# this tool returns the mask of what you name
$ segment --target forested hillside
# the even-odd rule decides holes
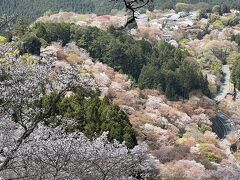
[[[23,46],[19,48],[22,53],[40,54],[40,45],[46,45],[56,41],[61,41],[64,45],[73,40],[80,47],[85,49],[90,53],[91,57],[95,58],[115,69],[128,75],[142,88],[156,88],[166,93],[166,95],[169,99],[188,98],[189,92],[200,88],[205,95],[210,96],[206,79],[203,76],[196,64],[187,62],[186,60],[187,53],[164,42],[160,42],[156,44],[152,44],[145,40],[137,41],[132,37],[121,31],[115,31],[110,28],[107,32],[94,27],[80,28],[78,26],[64,23],[37,23],[29,32],[25,31],[25,34],[21,37],[19,30],[14,32],[14,34],[23,39]]]
[[[40,16],[45,12],[49,10],[53,11],[54,12],[58,12],[59,10],[68,11],[72,11],[82,13],[88,13],[105,14],[110,12],[112,8],[113,4],[106,0],[98,1],[100,0],[45,0],[1,0],[0,3],[0,15],[6,14],[10,15],[11,14],[20,14],[26,16],[32,20]]]
[[[78,0],[0,0],[0,16],[4,14],[10,15],[15,14],[19,14],[26,17],[30,19],[28,20],[33,20],[42,15],[47,11],[57,12],[61,10],[66,11],[72,11],[80,13],[88,13],[105,14],[109,14],[114,7],[120,9],[124,7],[123,1],[119,1],[116,5],[108,0]],[[176,3],[178,2],[191,3],[195,4],[201,2],[209,3],[210,6],[218,4],[225,4],[231,8],[231,7],[239,9],[239,0],[233,0],[229,1],[225,0],[172,0],[154,0],[155,7],[163,9],[166,8],[175,8]]]
[[[0,0],[0,179],[40,179],[44,180],[67,179],[71,180],[80,179],[115,179],[148,180],[166,179],[171,180],[202,180],[223,179],[240,180],[240,175],[240,65],[240,21],[239,0],[204,0],[200,1],[196,0],[153,0],[153,4],[148,0],[122,0]],[[130,13],[124,13],[124,5]]]

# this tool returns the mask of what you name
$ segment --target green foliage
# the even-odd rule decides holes
[[[240,35],[232,35],[231,38],[231,40],[236,42],[238,45],[239,47],[240,45]]]
[[[135,40],[124,32],[118,32],[110,30],[108,31],[101,30],[95,27],[87,27],[83,28],[78,26],[64,23],[37,23],[32,30],[41,41],[49,43],[53,41],[61,41],[64,45],[70,41],[70,40],[74,40],[78,46],[85,49],[90,53],[91,57],[96,58],[114,68],[117,70],[121,70],[122,72],[131,76],[137,81],[141,71],[141,70],[147,60],[152,48],[150,43],[144,40],[138,41]]]
[[[50,43],[54,41],[62,42],[63,46],[64,45],[70,41],[71,35],[71,25],[67,23],[47,23],[45,24],[41,23],[37,23],[34,27],[32,31],[35,33],[37,37],[42,39],[46,41],[48,43]]]
[[[210,22],[213,23],[218,20],[220,20],[220,16],[215,14],[211,14],[210,18]]]
[[[44,14],[47,15],[51,15],[52,13],[56,13],[60,11],[67,11],[81,13],[83,14],[88,13],[95,13],[99,15],[106,14],[110,14],[113,7],[114,2],[109,2],[109,0],[51,0],[0,0],[0,16],[4,15],[4,14],[8,15],[17,14],[23,14],[32,21]],[[146,7],[152,9],[153,6],[157,8],[166,9],[175,9],[176,4],[178,3],[197,4],[196,7],[198,7],[197,5],[203,2],[202,0],[154,0],[153,3]],[[233,0],[229,1],[225,0],[204,0],[204,2],[207,6],[206,10],[212,9],[213,6],[217,4],[221,4],[220,10],[222,14],[223,13],[227,12],[232,8],[236,9],[240,9],[239,0]],[[118,0],[114,6],[115,9],[124,9],[124,3],[122,0]],[[187,10],[190,8],[187,6]]]
[[[3,36],[0,36],[0,44],[5,44],[7,42],[7,38]]]
[[[222,66],[221,62],[217,61],[213,61],[211,65],[211,69],[214,75],[220,74],[221,70],[222,70]]]
[[[26,19],[22,18],[20,19],[16,22],[16,24],[13,29],[13,35],[16,36],[20,38],[24,36],[29,30],[29,24]]]
[[[228,20],[228,25],[233,26],[237,25],[238,24],[240,20],[240,16],[234,15],[232,16],[230,16]]]
[[[27,54],[23,54],[22,56],[22,60],[26,62],[26,64],[31,65],[37,63],[32,57],[31,55],[30,57],[30,55],[26,53]]]
[[[188,98],[189,92],[196,89],[202,89],[203,93],[207,95],[211,95],[208,89],[208,85],[207,80],[203,78],[202,74],[197,66],[184,60],[185,54],[181,50],[174,47],[164,42],[161,42],[153,48],[153,52],[151,60],[142,70],[139,80],[139,84],[141,88],[158,88],[164,92],[169,99],[176,99],[179,97]]]
[[[160,82],[164,82],[164,79],[161,73],[157,67],[155,66],[149,65],[145,65],[147,66],[144,66],[141,72],[139,79],[139,84],[141,88],[155,88],[162,89],[159,85],[163,86],[164,84]]]
[[[194,64],[188,63],[184,60],[187,53],[180,49],[174,47],[167,43],[163,42],[153,45],[146,40],[136,40],[131,36],[122,31],[116,31],[111,28],[107,31],[99,29],[95,27],[81,27],[64,23],[38,23],[31,29],[41,41],[45,41],[48,43],[61,40],[65,44],[71,40],[75,41],[79,47],[86,49],[90,54],[91,57],[95,58],[119,71],[128,75],[138,82],[141,88],[157,88],[165,92],[169,99],[176,99],[180,97],[187,98],[190,91],[201,88],[205,95],[210,95],[208,88],[207,82],[203,77],[198,67]],[[89,130],[92,127],[88,127]]]
[[[222,14],[227,13],[231,12],[230,11],[230,7],[225,4],[222,4],[221,7],[221,12]]]
[[[219,163],[221,162],[222,158],[217,152],[214,152],[214,149],[212,149],[211,145],[203,143],[201,144],[200,145],[200,150],[202,154],[202,156],[203,154],[205,158],[211,162],[211,161]]]
[[[15,14],[23,14],[27,17],[28,17],[32,20],[34,20],[39,17],[43,15],[46,12],[47,15],[61,11],[68,11],[82,13],[87,13],[106,14],[110,13],[113,5],[113,3],[109,3],[109,1],[107,0],[101,0],[103,1],[95,0],[42,0],[1,0],[0,3],[0,16],[4,14],[10,15]],[[123,2],[117,2],[116,4],[116,8],[123,8],[124,5]]]
[[[221,6],[219,5],[215,5],[214,7],[213,5],[212,12],[216,14],[221,15]]]
[[[203,18],[207,19],[208,17],[207,13],[205,13],[207,12],[203,10],[199,10],[198,15],[198,19],[201,20]]]
[[[224,27],[224,25],[222,21],[220,20],[215,20],[213,24],[213,27],[216,29],[222,30]]]
[[[199,161],[203,166],[204,164],[204,167],[208,170],[217,170],[217,169],[216,165],[213,165],[210,160],[205,157],[201,157],[196,160]]]
[[[215,97],[216,96],[218,91],[217,88],[216,84],[210,83],[209,84],[208,88],[209,86],[209,92],[210,90],[211,97]]]
[[[236,152],[233,154],[235,158],[239,161],[240,161],[240,152]]]
[[[7,62],[6,61],[6,59],[4,58],[0,58],[0,64],[3,63]]]
[[[125,141],[127,147],[132,148],[137,144],[136,135],[128,119],[128,117],[118,106],[114,106],[110,104],[108,99],[104,97],[103,101],[98,98],[97,94],[93,93],[86,92],[83,90],[77,90],[75,94],[69,97],[62,98],[59,102],[53,109],[52,114],[52,118],[46,123],[53,126],[57,126],[61,124],[65,124],[66,130],[70,132],[77,131],[83,132],[87,137],[92,138],[100,135],[107,130],[109,132],[108,137],[111,142],[115,139],[121,142]],[[51,94],[48,96],[44,97],[43,103],[44,107],[50,106],[50,103],[55,96],[55,94]],[[73,119],[76,123],[64,123],[65,119]],[[60,114],[63,118],[59,120],[60,119],[53,118]]]
[[[145,40],[137,41],[135,40],[124,32],[120,31],[113,31],[110,27],[109,31],[104,31],[94,27],[82,28],[76,27],[73,28],[74,32],[73,38],[78,45],[79,46],[88,50],[88,51],[93,58],[96,58],[114,68],[117,70],[121,70],[122,72],[131,76],[136,80],[138,79],[139,75],[144,64],[146,63],[148,54],[151,53],[151,44]]]
[[[178,12],[185,11],[183,12],[188,12],[192,9],[191,8],[190,4],[182,3],[177,3],[176,6],[175,10]]]
[[[237,89],[240,90],[240,61],[239,59],[237,60],[233,63],[232,70],[232,72],[231,77],[233,82],[236,86]]]
[[[210,126],[203,124],[202,124],[200,128],[200,130],[203,134],[204,133],[207,131],[208,131],[212,132],[212,128]]]
[[[21,40],[21,46],[20,44],[21,53],[27,53],[39,55],[40,53],[41,44],[40,40],[35,34],[31,33],[24,35]]]
[[[179,43],[182,45],[187,45],[189,42],[189,40],[185,38],[181,39]]]

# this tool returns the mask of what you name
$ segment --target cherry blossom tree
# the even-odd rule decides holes
[[[230,179],[235,180],[240,179],[240,169],[238,165],[230,165],[232,164],[224,166],[219,166],[216,171],[211,171],[213,172],[206,173],[198,178],[200,179],[198,180],[213,179],[217,179],[221,180]]]
[[[74,88],[80,87],[93,90],[97,88],[94,79],[90,76],[81,74],[81,65],[70,65],[66,68],[55,68],[52,64],[50,60],[40,64],[33,59],[27,60],[21,58],[14,55],[5,55],[5,63],[1,63],[0,70],[0,176],[4,179],[117,179],[135,179],[139,178],[146,179],[151,175],[152,166],[147,155],[144,151],[143,147],[137,146],[130,151],[124,144],[120,144],[116,142],[112,144],[108,142],[106,132],[101,137],[91,140],[87,139],[81,132],[70,134],[64,131],[63,125],[57,128],[45,127],[45,123],[51,115],[51,111],[62,96],[64,96]],[[43,107],[42,102],[44,96],[51,92],[55,92],[57,94],[48,107]],[[74,123],[70,120],[66,120],[65,123]]]
[[[136,179],[140,177],[144,179],[150,178],[151,172],[151,163],[144,152],[143,147],[137,146],[130,151],[127,148],[124,144],[120,144],[116,142],[112,144],[108,142],[106,133],[92,141],[88,139],[81,133],[67,134],[59,127],[55,129],[49,128],[39,124],[38,126],[30,136],[19,149],[16,153],[14,158],[4,171],[0,171],[0,175],[9,179],[25,178],[28,179],[117,179]]]

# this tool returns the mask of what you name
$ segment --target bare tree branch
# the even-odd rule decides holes
[[[116,28],[116,30],[122,30],[126,28],[129,24],[136,22],[137,17],[135,15],[136,10],[144,7],[150,3],[152,1],[150,0],[140,0],[142,1],[136,0],[123,0],[125,5],[125,8],[131,12],[131,15],[128,19],[125,25],[120,27]],[[115,1],[116,3],[116,0]]]

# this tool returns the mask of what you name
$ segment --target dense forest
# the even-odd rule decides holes
[[[99,94],[92,92],[88,92],[83,89],[76,89],[74,95],[67,97],[62,97],[59,101],[54,107],[51,112],[51,116],[48,121],[45,121],[46,125],[56,127],[64,124],[66,131],[71,133],[76,131],[84,133],[88,138],[92,138],[100,136],[103,132],[108,132],[108,138],[112,143],[114,139],[120,142],[125,141],[126,147],[133,148],[137,144],[136,135],[128,119],[127,114],[122,111],[118,106],[111,105],[109,101],[106,97],[102,100],[99,99]],[[56,93],[51,93],[53,94],[48,95],[43,98],[43,107],[47,108],[47,107],[51,105],[52,100],[56,97]],[[70,123],[65,120],[73,119],[75,123]],[[59,116],[63,118],[55,118]]]
[[[25,16],[31,20],[33,20],[40,16],[42,16],[45,12],[49,10],[53,12],[59,12],[60,10],[65,11],[72,11],[80,13],[88,13],[105,14],[110,13],[111,10],[113,6],[113,3],[109,3],[109,1],[107,0],[100,1],[96,0],[43,0],[1,0],[0,3],[0,16],[4,14],[10,15],[13,14],[20,14],[21,16]],[[117,3],[116,5],[118,7],[119,7]]]
[[[47,11],[55,12],[59,12],[60,10],[65,11],[72,11],[80,13],[95,13],[99,15],[104,14],[109,14],[112,9],[121,9],[124,7],[124,3],[120,0],[116,3],[111,2],[108,0],[78,0],[0,0],[0,16],[5,14],[7,15],[18,14],[22,16],[26,16],[29,20],[33,20],[42,15]],[[233,0],[229,1],[225,0],[154,0],[154,6],[161,9],[170,8],[175,8],[176,3],[180,2],[189,3],[193,4],[201,2],[208,3],[210,10],[213,5],[220,4],[226,4],[230,8],[235,8],[240,9],[239,0]]]
[[[154,4],[157,8],[164,9],[174,9],[176,4],[179,2],[181,3],[194,4],[204,3],[208,4],[210,10],[214,5],[220,5],[224,4],[228,6],[229,8],[240,9],[239,0],[155,0],[154,3]]]

